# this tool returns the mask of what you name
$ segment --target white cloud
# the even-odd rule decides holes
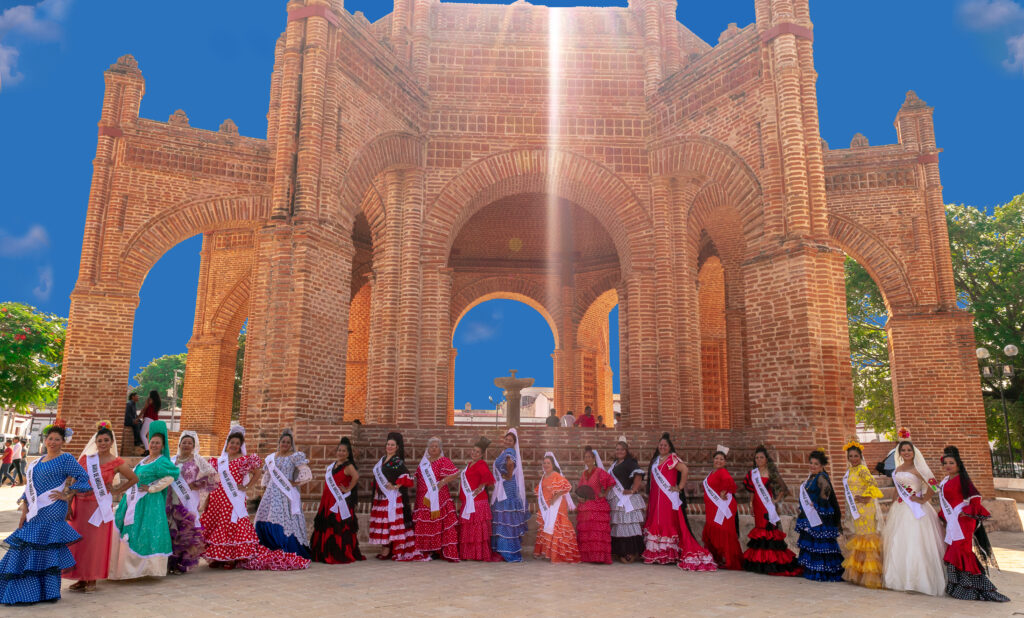
[[[1011,37],[1007,40],[1007,44],[1009,56],[1003,63],[1006,68],[1016,73],[1020,73],[1024,72],[1024,33],[1016,36]]]
[[[49,41],[57,39],[60,35],[59,22],[65,18],[72,0],[44,0],[36,4],[23,4],[5,9],[0,15],[0,88],[18,83],[24,77],[16,68],[19,50],[11,44],[3,44],[4,39],[11,35],[34,40]]]
[[[24,236],[17,237],[8,235],[5,230],[0,229],[0,257],[17,257],[41,250],[49,246],[49,239],[46,229],[41,225],[36,224],[30,227]]]
[[[41,301],[47,301],[50,297],[52,290],[54,278],[54,274],[52,266],[45,266],[38,269],[39,281],[38,285],[33,289],[33,293],[36,298]]]
[[[1000,28],[1019,22],[1024,22],[1024,7],[1013,0],[967,0],[960,5],[960,14],[968,28],[979,30],[988,30]]]
[[[478,322],[470,322],[462,325],[462,339],[467,344],[471,344],[480,343],[492,339],[496,334],[496,330],[488,325]]]

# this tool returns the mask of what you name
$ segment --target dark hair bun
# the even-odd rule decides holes
[[[829,459],[826,453],[822,450],[818,449],[811,452],[807,459],[817,459],[823,466],[828,465]]]
[[[663,432],[660,439],[669,440],[670,440],[670,433],[668,432]]]

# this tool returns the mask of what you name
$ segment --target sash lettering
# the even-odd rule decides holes
[[[137,504],[142,497],[144,492],[139,489],[138,482],[128,490],[126,497],[126,502],[127,506],[123,522],[124,526],[134,525],[134,523]],[[133,471],[138,470],[145,464],[141,463],[136,465]]]
[[[917,497],[917,494],[910,491],[894,478],[894,485],[899,496],[902,500],[910,509],[916,519],[920,519],[926,514],[921,504],[915,502],[910,498],[913,496]]]
[[[810,497],[806,488],[806,483],[800,485],[799,499],[805,516],[808,520],[811,527],[817,527],[821,525],[822,521],[813,502]]]
[[[31,463],[26,470],[26,497],[28,504],[28,512],[26,521],[29,521],[35,517],[38,511],[54,503],[54,499],[50,497],[51,492],[60,488],[61,484],[41,492],[37,491],[34,484],[34,468],[43,460],[40,458]]]
[[[374,466],[373,472],[377,485],[378,490],[386,497],[388,504],[387,503],[389,521],[395,520],[397,516],[397,506],[400,493],[398,489],[388,489],[387,485],[389,482],[385,476],[382,468],[384,461],[383,456]]]
[[[343,493],[334,478],[333,469],[333,464],[327,464],[325,483],[335,500],[335,505],[329,510],[338,514],[340,519],[344,521],[352,516],[347,504],[347,499],[352,492]]]
[[[301,515],[301,496],[298,490],[284,475],[276,466],[276,454],[271,454],[266,459],[266,464],[267,472],[275,486],[283,493],[288,500],[290,505],[291,515],[296,516]]]
[[[716,513],[713,521],[720,526],[726,519],[732,518],[731,505],[733,498],[733,494],[729,493],[726,498],[722,498],[719,494],[711,488],[709,481],[710,475],[703,480],[703,486],[705,494],[714,504],[716,508]]]
[[[849,512],[853,520],[856,520],[860,518],[860,512],[854,496],[849,486],[849,480],[850,472],[848,469],[843,478],[843,486]]]
[[[492,504],[498,502],[505,500],[507,497],[504,488],[504,484],[506,481],[504,474],[505,470],[499,468],[498,461],[500,460],[500,456],[493,464],[493,474],[496,481],[495,488],[491,500]],[[517,460],[514,467],[518,467],[519,464]],[[513,471],[513,479],[508,480],[515,480]]]
[[[771,496],[760,474],[759,469],[754,468],[751,475],[752,481],[756,492],[762,504],[766,509],[769,520],[773,525],[777,525],[781,520]]]
[[[670,501],[674,510],[681,508],[682,504],[677,492],[673,491],[671,485],[661,470],[661,462],[658,463],[652,467],[652,474],[657,486]]]
[[[465,499],[461,515],[463,519],[469,520],[475,512],[475,496],[467,478],[467,474],[469,466],[461,471],[460,478],[461,489]]]
[[[86,465],[91,487],[98,506],[90,518],[89,523],[95,527],[114,520],[114,512],[112,506],[112,498],[102,477],[101,465],[97,454],[93,454],[86,457]]]
[[[952,507],[946,499],[944,495],[944,487],[949,479],[948,475],[941,483],[939,492],[940,504],[946,520],[946,527],[945,542],[948,546],[957,541],[965,538],[959,519],[960,515],[963,510],[970,502],[966,499],[959,503],[956,507]]]
[[[245,502],[245,493],[240,490],[231,473],[230,468],[230,462],[227,455],[223,454],[217,459],[218,467],[218,473],[222,486],[228,499],[232,506],[231,522],[233,523],[244,517],[248,517],[248,511]]]
[[[419,470],[427,489],[427,498],[432,515],[432,519],[436,519],[440,511],[438,484],[430,462],[425,454],[419,463]]]

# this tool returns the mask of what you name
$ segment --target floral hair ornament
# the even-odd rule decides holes
[[[110,421],[104,420],[99,422],[98,422],[96,427],[97,431],[104,428],[111,429],[111,425]]]
[[[909,430],[905,427],[900,427],[897,432],[897,436],[902,440],[908,440],[911,438],[911,434]]]
[[[72,429],[66,426],[66,422],[62,419],[58,419],[53,423],[45,426],[42,431],[42,436],[45,438],[50,431],[55,428],[60,428],[64,433],[64,441],[66,442],[72,438],[73,433]]]
[[[848,442],[844,445],[843,450],[844,452],[848,451],[852,449],[856,449],[862,452],[863,448],[862,444],[858,442],[854,437]]]

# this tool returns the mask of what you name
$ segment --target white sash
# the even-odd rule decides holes
[[[677,492],[672,491],[670,484],[660,469],[661,462],[659,460],[652,468],[652,474],[658,487],[662,492],[670,501],[674,510],[681,508],[682,504]]]
[[[491,502],[493,504],[505,500],[507,497],[503,486],[505,481],[503,474],[505,470],[499,470],[498,462],[497,458],[492,466],[494,478],[496,479],[495,489],[492,495]],[[513,478],[508,480],[515,481],[515,470],[513,470]],[[518,459],[515,466],[519,465]]]
[[[50,493],[61,487],[60,484],[42,492],[37,492],[34,483],[34,469],[37,464],[42,461],[42,457],[34,461],[28,467],[26,471],[26,499],[28,503],[28,512],[26,521],[29,521],[37,515],[38,511],[54,503],[54,499],[50,497]]]
[[[248,517],[248,512],[245,501],[245,493],[241,491],[230,472],[230,463],[227,454],[222,454],[218,459],[218,473],[222,486],[228,499],[232,506],[231,521],[233,523],[244,517]]]
[[[325,483],[328,489],[335,499],[336,503],[330,510],[338,514],[342,522],[352,516],[347,504],[347,499],[352,492],[343,493],[333,477],[333,463],[327,465]]]
[[[86,466],[89,479],[98,507],[88,521],[95,527],[114,520],[114,512],[112,506],[112,498],[103,479],[98,453],[86,456]]]
[[[172,482],[171,487],[178,499],[179,503],[187,509],[194,517],[198,526],[199,520],[198,508],[201,500],[198,493],[190,488],[183,475],[179,474],[178,478]],[[177,454],[172,458],[172,462],[177,465]]]
[[[732,493],[727,494],[727,498],[723,498],[715,491],[711,487],[708,480],[710,475],[703,480],[703,484],[705,495],[716,505],[716,513],[713,521],[720,526],[725,520],[731,518],[732,514],[730,506],[734,498]]]
[[[554,529],[555,524],[561,503],[564,495],[560,496],[555,500],[554,504],[549,507],[544,497],[542,488],[543,478],[538,485],[537,493],[538,495],[538,505],[543,521],[543,532],[547,534],[552,534]]]
[[[389,489],[386,487],[389,482],[383,473],[382,466],[384,462],[383,456],[375,465],[373,469],[373,473],[379,490],[387,499],[388,517],[389,521],[393,521],[397,516],[397,506],[400,493],[399,489]]]
[[[625,513],[629,513],[633,511],[634,507],[632,503],[631,496],[627,497],[624,493],[625,489],[618,479],[614,476],[613,471],[618,462],[617,461],[612,463],[607,470],[608,474],[612,477],[616,485],[612,490],[615,494],[619,504],[623,509]]]
[[[911,495],[916,496],[916,493],[911,493],[899,482],[894,479],[894,485],[899,496],[902,500],[910,509],[916,519],[921,519],[925,514],[925,512],[922,505],[911,500]]]
[[[290,505],[291,515],[296,516],[301,515],[301,496],[298,488],[293,485],[276,466],[276,453],[273,453],[266,458],[266,464],[267,472],[275,486],[283,493],[288,500]]]
[[[475,512],[475,497],[467,478],[467,474],[469,467],[468,465],[467,468],[461,471],[460,478],[462,491],[465,497],[465,499],[461,515],[463,519],[469,520]]]
[[[800,486],[799,498],[804,514],[812,528],[822,525],[822,521],[817,511],[815,506],[808,493],[806,487],[806,483],[802,483]]]
[[[955,507],[951,506],[944,496],[944,487],[949,479],[947,475],[940,484],[939,492],[940,502],[946,521],[946,526],[945,543],[948,545],[965,538],[959,519],[961,512],[970,502],[966,499],[964,500]]]
[[[752,481],[759,498],[767,513],[770,523],[777,525],[781,520],[771,496],[760,474],[759,469],[753,468],[751,475]]]
[[[427,498],[429,502],[431,513],[440,513],[439,496],[439,490],[437,481],[431,463],[425,454],[419,463],[419,470],[424,480],[425,485],[427,489]]]
[[[134,525],[134,523],[137,504],[142,497],[143,492],[139,490],[138,482],[128,490],[126,497],[126,510],[123,522],[124,526]],[[132,471],[137,471],[143,464],[141,462],[134,467]]]
[[[859,509],[854,496],[849,486],[849,480],[850,470],[847,470],[842,481],[849,512],[853,520],[856,520],[860,518]]]

